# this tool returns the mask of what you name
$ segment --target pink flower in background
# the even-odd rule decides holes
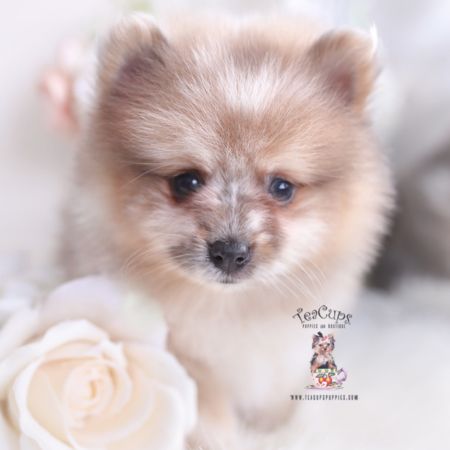
[[[0,440],[3,448],[10,450],[179,450],[183,448],[186,434],[192,429],[196,421],[196,386],[175,358],[165,350],[166,328],[158,311],[152,303],[126,291],[119,285],[102,278],[93,277],[74,281],[62,286],[52,293],[46,301],[34,307],[22,308],[13,313],[0,331]]]
[[[86,47],[81,40],[72,39],[63,42],[59,49],[56,59],[53,65],[44,71],[39,82],[39,89],[43,93],[47,100],[51,126],[60,131],[70,134],[76,133],[79,127],[79,123],[77,97],[77,84],[86,61],[87,51]]]

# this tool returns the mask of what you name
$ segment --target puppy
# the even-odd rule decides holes
[[[113,28],[100,47],[95,92],[79,152],[74,193],[69,206],[63,255],[70,276],[102,271],[137,281],[162,305],[170,328],[170,347],[199,384],[200,421],[195,442],[214,448],[233,448],[236,423],[267,430],[287,420],[292,403],[288,398],[308,375],[309,339],[303,339],[291,312],[301,305],[316,306],[326,304],[342,310],[349,308],[364,274],[374,259],[392,201],[388,173],[373,136],[366,113],[366,106],[377,72],[371,39],[350,31],[327,31],[305,22],[276,19],[231,20],[181,20],[161,26],[140,15],[123,21]]]
[[[337,369],[332,353],[334,349],[335,343],[335,339],[333,335],[329,334],[325,337],[320,331],[313,336],[313,341],[312,346],[314,353],[310,363],[310,369],[312,373],[319,369]]]

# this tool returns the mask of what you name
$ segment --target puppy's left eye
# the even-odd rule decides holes
[[[269,193],[277,200],[281,202],[286,202],[292,199],[294,192],[294,186],[288,181],[277,177],[272,180],[269,189]]]

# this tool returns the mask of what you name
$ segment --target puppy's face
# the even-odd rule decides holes
[[[334,349],[335,341],[334,336],[331,334],[324,336],[319,332],[318,334],[313,336],[313,342],[312,347],[315,353],[319,355],[326,356],[332,353]]]
[[[121,230],[121,241],[127,257],[126,268],[136,269],[149,276],[172,272],[200,282],[214,285],[258,282],[278,278],[297,284],[294,273],[315,271],[314,260],[334,248],[334,241],[347,232],[347,215],[357,215],[350,200],[358,178],[370,171],[365,148],[370,146],[362,120],[359,101],[367,94],[369,72],[362,46],[346,35],[326,36],[314,44],[291,49],[245,30],[238,37],[220,36],[214,41],[167,39],[154,26],[140,22],[128,25],[113,37],[115,51],[105,56],[105,67],[101,68],[99,103],[92,130],[102,163],[102,175],[110,187],[116,221]],[[125,49],[117,56],[118,35],[127,37]]]

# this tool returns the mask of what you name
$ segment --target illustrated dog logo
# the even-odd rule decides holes
[[[326,388],[330,389],[337,388],[341,388],[347,377],[347,372],[342,368],[338,369],[333,356],[333,352],[335,348],[335,339],[333,334],[329,334],[325,336],[319,331],[318,333],[313,335],[312,346],[314,353],[310,362],[310,368],[314,383],[307,388]]]

